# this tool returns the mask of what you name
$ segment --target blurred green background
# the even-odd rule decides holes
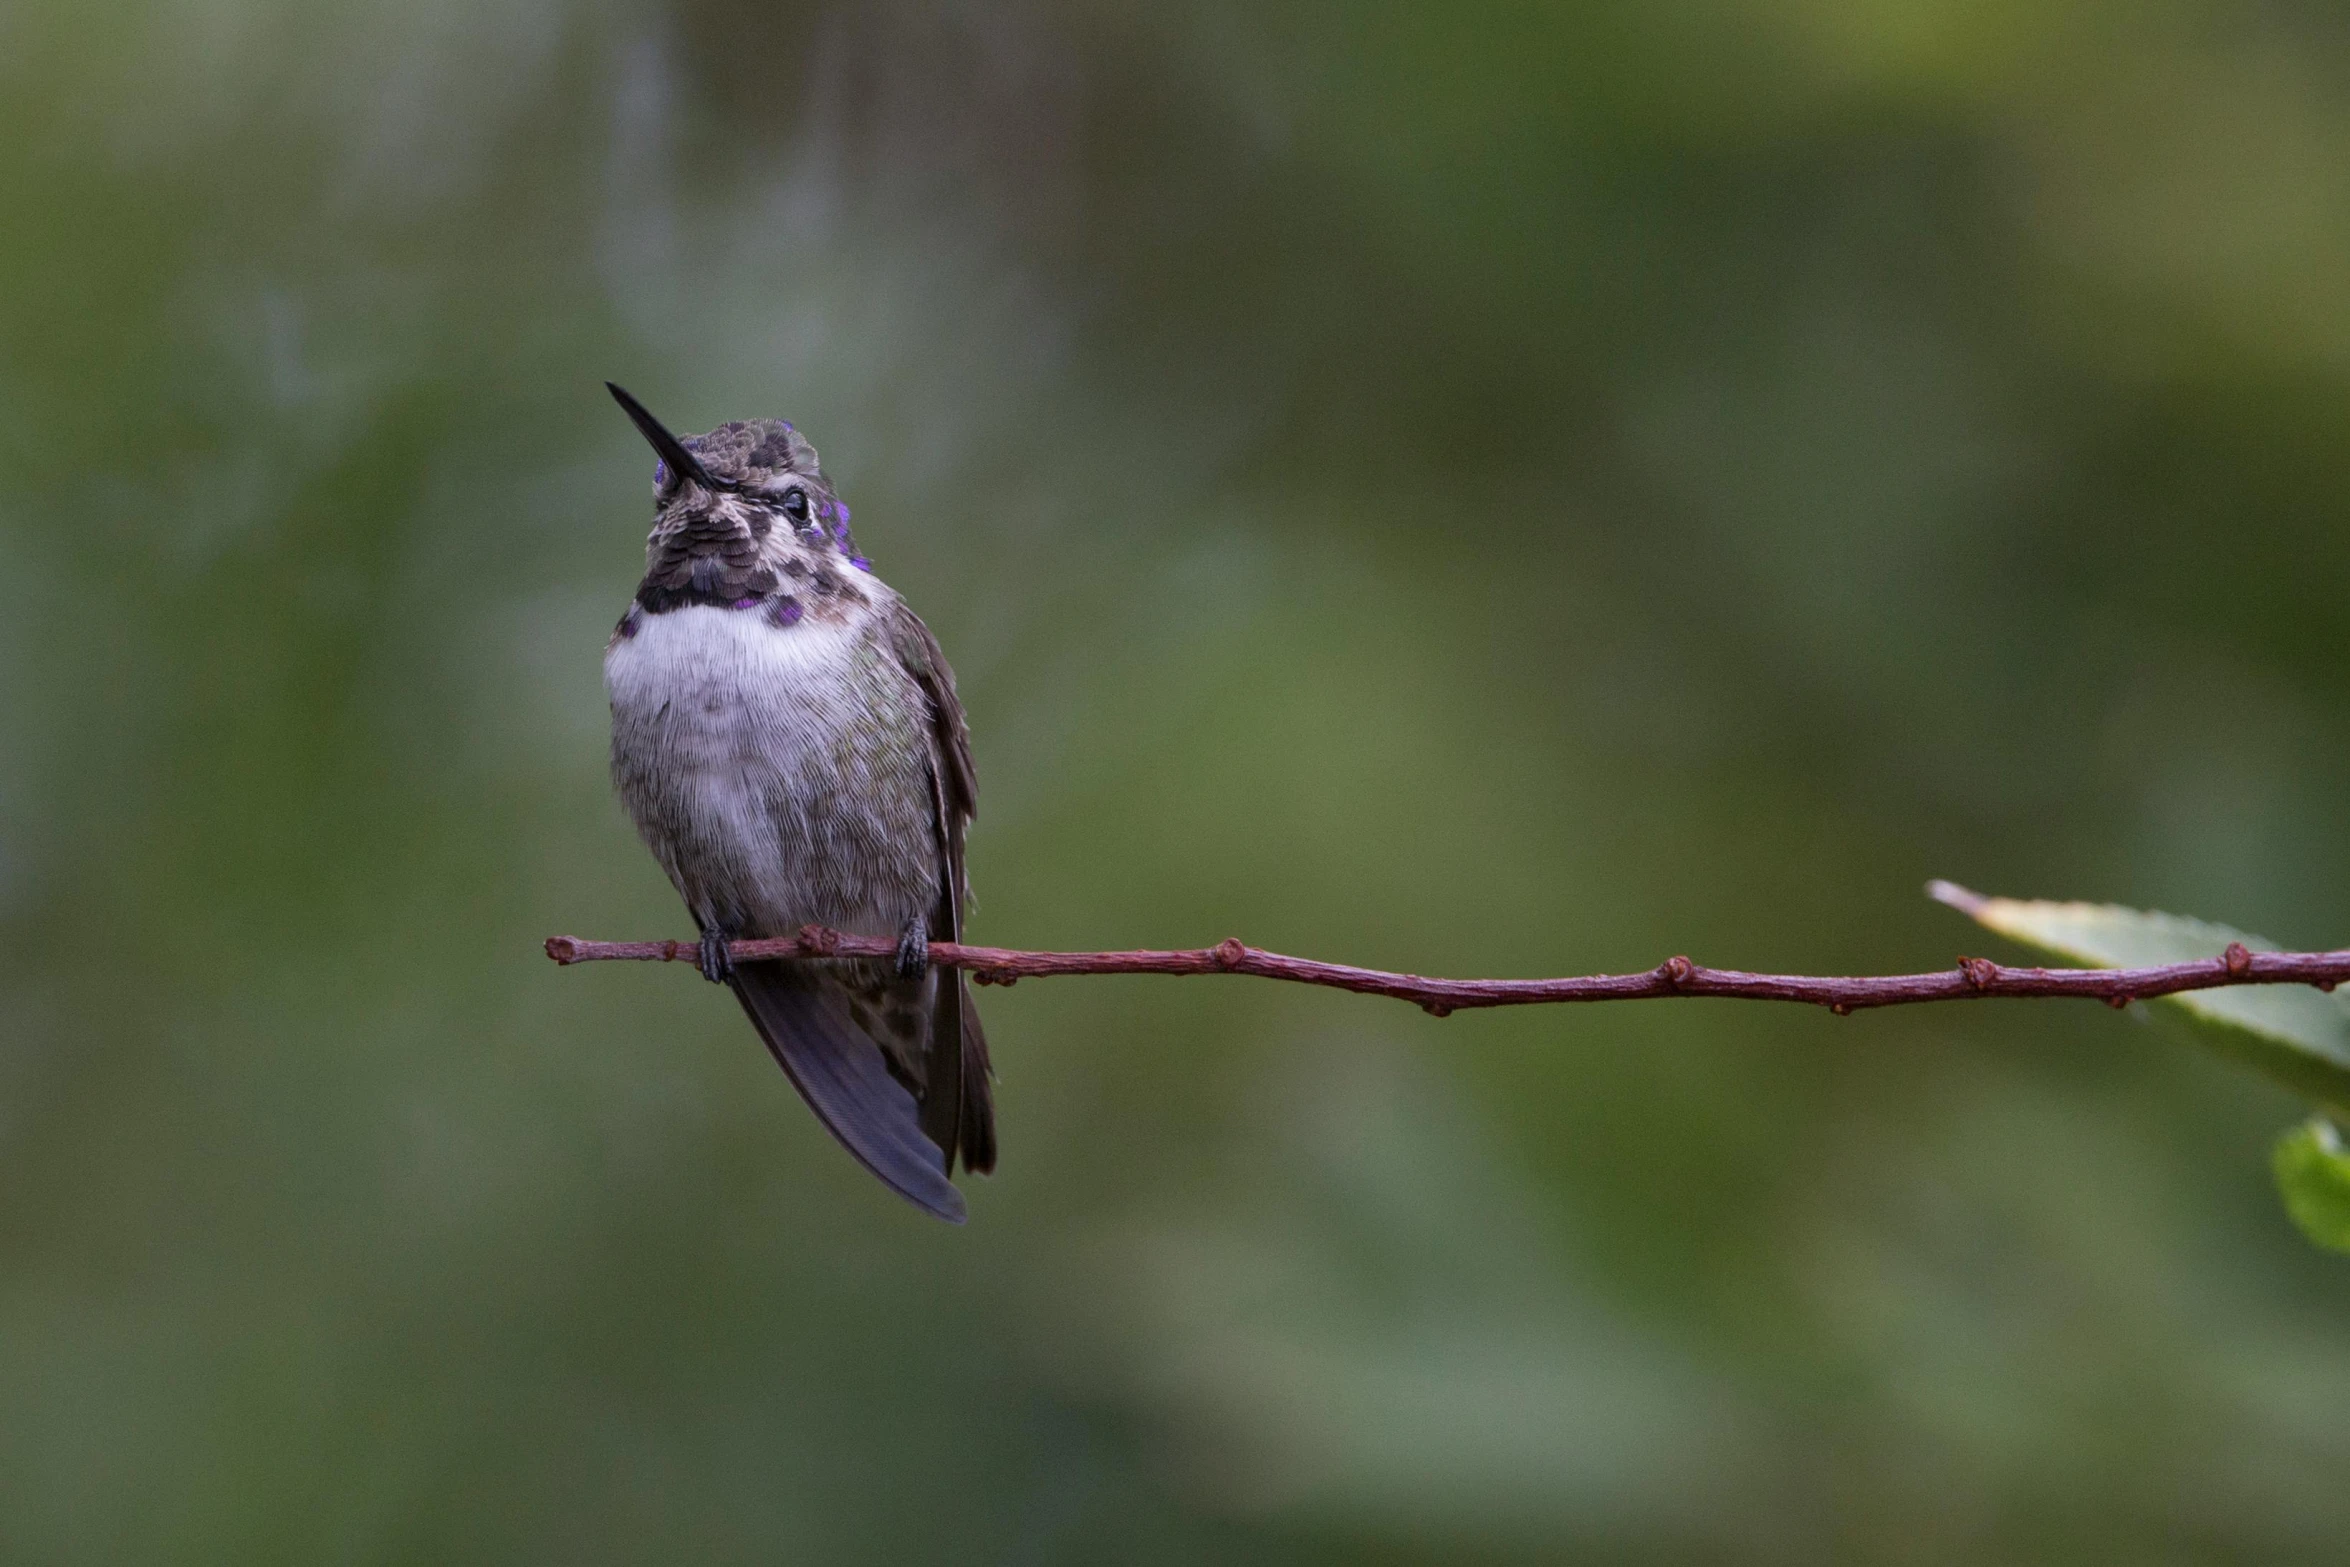
[[[956,660],[978,739],[977,940],[1027,946],[1255,943],[1434,973],[1565,973],[1701,961],[1822,972],[1936,968],[1993,940],[1920,895],[1924,879],[2186,910],[2303,946],[2349,941],[2350,24],[2337,6],[2136,0],[1082,5],[18,0],[0,27],[0,1535],[8,1562],[1981,1562],[2310,1560],[2350,1529],[2350,1267],[2299,1240],[2268,1189],[2267,1144],[2301,1107],[2139,1019],[2085,1006],[1990,1004],[1857,1017],[1703,1002],[1454,1016],[1241,980],[1069,979],[986,993],[1006,1153],[957,1233],[897,1202],[822,1137],[727,999],[679,968],[550,966],[542,937],[686,935],[688,921],[608,793],[599,650],[639,571],[652,459],[598,384],[618,378],[682,430],[771,413],[812,433],[872,555]]]

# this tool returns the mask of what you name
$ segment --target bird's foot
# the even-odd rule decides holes
[[[730,937],[722,930],[711,928],[702,932],[699,945],[698,966],[703,977],[713,983],[723,983],[732,978],[734,966],[728,951]]]
[[[896,968],[901,978],[918,980],[927,974],[930,964],[928,949],[928,933],[926,920],[918,915],[909,921],[901,931],[896,954]]]

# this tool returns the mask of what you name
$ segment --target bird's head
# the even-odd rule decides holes
[[[870,569],[850,535],[848,510],[825,480],[814,447],[788,422],[772,419],[731,421],[699,436],[677,438],[623,388],[606,385],[658,455],[654,478],[655,521],[648,539],[646,575],[637,593],[638,609],[655,615],[692,604],[765,610],[786,625],[809,613],[821,617],[869,599],[854,579]]]

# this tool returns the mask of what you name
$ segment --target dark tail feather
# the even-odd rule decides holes
[[[951,1173],[958,1152],[967,1171],[984,1174],[995,1168],[996,1152],[989,1065],[984,1034],[964,976],[960,972],[940,970],[937,977],[926,1066],[922,1119],[924,1133],[943,1152],[945,1168]]]
[[[737,965],[732,986],[777,1062],[824,1125],[851,1154],[894,1190],[936,1217],[960,1224],[967,1217],[962,1194],[948,1181],[938,1148],[925,1133],[922,1112],[913,1094],[890,1074],[882,1050],[851,1020],[843,992],[781,962],[750,962]]]
[[[923,1132],[940,1152],[943,1168],[951,1176],[959,1143],[959,1118],[962,1093],[960,1051],[945,1048],[945,1041],[960,1037],[962,1016],[971,1009],[958,971],[934,970],[934,993],[924,1060],[921,1117]]]
[[[991,1083],[993,1076],[987,1044],[977,1008],[966,992],[962,1002],[960,1035],[961,1149],[965,1170],[979,1174],[991,1173],[997,1165],[997,1147]],[[958,990],[963,986],[963,975],[956,975]]]

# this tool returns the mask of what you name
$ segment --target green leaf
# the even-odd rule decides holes
[[[2282,1199],[2292,1219],[2313,1244],[2336,1251],[2350,1252],[2350,1152],[2345,1152],[2335,1126],[2321,1118],[2315,1118],[2281,1136],[2273,1152],[2272,1165]]]
[[[2159,999],[2195,1021],[2202,1042],[2329,1106],[2350,1113],[2350,1008],[2342,995],[2296,985],[2261,985],[2183,993]],[[2006,937],[2090,967],[2136,967],[2218,957],[2231,941],[2257,952],[2280,950],[2265,938],[2195,919],[2110,905],[1985,897],[1949,882],[1930,882],[1929,894]]]

